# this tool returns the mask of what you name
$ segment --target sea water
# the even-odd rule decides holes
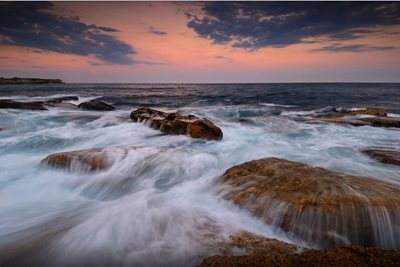
[[[306,120],[313,115],[376,106],[385,108],[391,116],[400,116],[400,84],[312,84],[70,84],[48,85],[13,85],[0,87],[0,98],[22,101],[44,100],[61,96],[76,95],[80,100],[67,102],[77,104],[92,99],[100,99],[116,106],[116,111],[106,112],[51,107],[46,111],[37,111],[2,109],[0,113],[0,157],[0,259],[17,265],[58,266],[195,266],[204,258],[218,253],[210,244],[209,236],[213,236],[215,242],[227,240],[229,235],[240,230],[246,230],[256,234],[310,247],[319,246],[292,239],[219,196],[217,188],[218,177],[228,168],[244,162],[265,157],[278,157],[355,175],[376,178],[400,187],[400,167],[377,162],[359,151],[366,148],[400,149],[400,130],[395,128],[356,127],[331,124],[309,124]],[[192,114],[210,119],[222,129],[224,136],[222,141],[205,141],[181,135],[166,135],[143,124],[132,122],[129,117],[131,111],[144,106]],[[47,168],[39,162],[51,153],[81,150],[91,148],[133,148],[123,157],[116,156],[116,161],[109,169],[99,172],[69,171]]]

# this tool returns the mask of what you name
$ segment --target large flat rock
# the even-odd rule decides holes
[[[258,267],[272,266],[291,267],[328,266],[347,266],[364,267],[387,266],[399,266],[400,262],[400,250],[388,250],[373,248],[363,247],[355,245],[344,246],[344,247],[319,250],[307,250],[301,253],[291,255],[276,253],[255,253],[239,256],[213,256],[206,259],[198,266],[201,267],[218,267],[222,266],[227,267],[249,267],[247,266]]]
[[[400,215],[400,189],[393,185],[370,178],[353,176],[296,162],[275,158],[265,158],[241,164],[227,170],[219,181],[221,193],[225,199],[231,200],[238,205],[249,210],[256,216],[261,218],[267,223],[295,238],[323,247],[333,247],[350,243],[388,248],[396,248],[400,247]]]
[[[221,140],[223,136],[221,129],[208,119],[202,119],[197,117],[193,115],[189,115],[185,116],[178,113],[169,113],[149,108],[142,108],[132,111],[130,118],[135,122],[146,122],[151,128],[157,129],[167,134],[188,135],[193,138],[197,138],[209,140]]]

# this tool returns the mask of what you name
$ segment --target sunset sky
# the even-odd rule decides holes
[[[254,3],[238,2],[31,2],[24,3],[11,2],[0,2],[0,76],[59,78],[67,82],[240,82],[349,82],[354,81],[377,82],[400,82],[400,2],[324,2],[258,2]]]

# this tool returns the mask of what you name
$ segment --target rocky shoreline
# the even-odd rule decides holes
[[[301,163],[278,158],[262,158],[231,167],[218,179],[215,188],[220,197],[246,210],[268,225],[273,226],[276,232],[282,232],[292,240],[315,244],[324,249],[310,249],[241,231],[229,237],[231,241],[218,244],[215,248],[216,255],[205,259],[200,266],[364,266],[395,266],[400,264],[400,238],[400,192],[400,188],[377,179],[355,176]],[[209,141],[221,141],[223,137],[222,129],[208,119],[190,115],[183,115],[177,112],[169,112],[148,108],[140,108],[130,112],[130,118],[133,122],[142,123],[165,134],[178,135],[185,135],[191,138]],[[140,149],[140,147],[107,147],[75,151],[66,151],[52,154],[41,160],[41,166],[72,172],[100,172],[109,169],[115,161],[124,158],[129,151]],[[375,108],[314,117],[308,123],[336,123],[354,126],[400,127],[400,119],[396,117],[388,117],[385,109]],[[4,99],[0,101],[0,108],[9,109],[45,110],[49,107],[55,107],[68,104],[74,109],[101,111],[114,111],[116,107],[99,100],[92,100],[76,105],[65,102],[79,99],[75,96],[67,96],[44,101],[22,102]],[[367,148],[359,152],[385,164],[400,165],[400,152],[388,150]],[[211,237],[210,246],[216,246]],[[237,254],[237,248],[243,252]]]

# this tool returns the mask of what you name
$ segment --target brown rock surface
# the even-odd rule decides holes
[[[400,247],[400,240],[395,236],[400,236],[400,189],[390,184],[370,178],[353,176],[296,162],[274,158],[265,158],[241,164],[227,170],[220,180],[221,193],[225,199],[231,200],[238,205],[246,208],[269,224],[279,229],[283,230],[291,236],[323,246],[337,246],[349,243],[378,246],[389,248]]]
[[[348,112],[334,114],[321,116],[324,118],[341,118],[349,116],[365,115],[380,116],[387,116],[387,115],[386,111],[382,108],[366,108],[366,109],[350,111]]]
[[[248,255],[238,256],[213,256],[204,260],[199,266],[204,267],[215,267],[219,266],[230,267],[245,267],[252,266],[256,267],[273,266],[286,266],[290,267],[295,266],[301,267],[318,266],[353,266],[362,267],[369,266],[373,267],[378,266],[400,266],[400,250],[388,250],[373,248],[363,247],[355,245],[350,245],[338,248],[318,250],[307,250],[301,253],[292,255],[276,253],[253,253]]]
[[[124,156],[128,150],[127,148],[95,148],[93,149],[75,151],[63,152],[52,154],[47,157],[41,161],[41,164],[49,166],[55,168],[61,168],[69,170],[73,170],[77,169],[81,171],[93,171],[104,170],[110,167],[114,163],[114,158],[110,153],[117,154]]]
[[[209,140],[221,140],[223,135],[223,134],[220,128],[210,121],[206,119],[202,119],[195,116],[191,115],[184,116],[177,113],[169,113],[149,108],[141,108],[131,112],[130,118],[135,122],[139,122],[146,121],[152,128],[161,130],[163,132],[170,134],[177,134],[188,135],[194,138],[199,138]]]
[[[376,159],[384,163],[396,165],[400,165],[400,151],[383,150],[375,149],[368,149],[361,151],[364,153],[375,159]]]

